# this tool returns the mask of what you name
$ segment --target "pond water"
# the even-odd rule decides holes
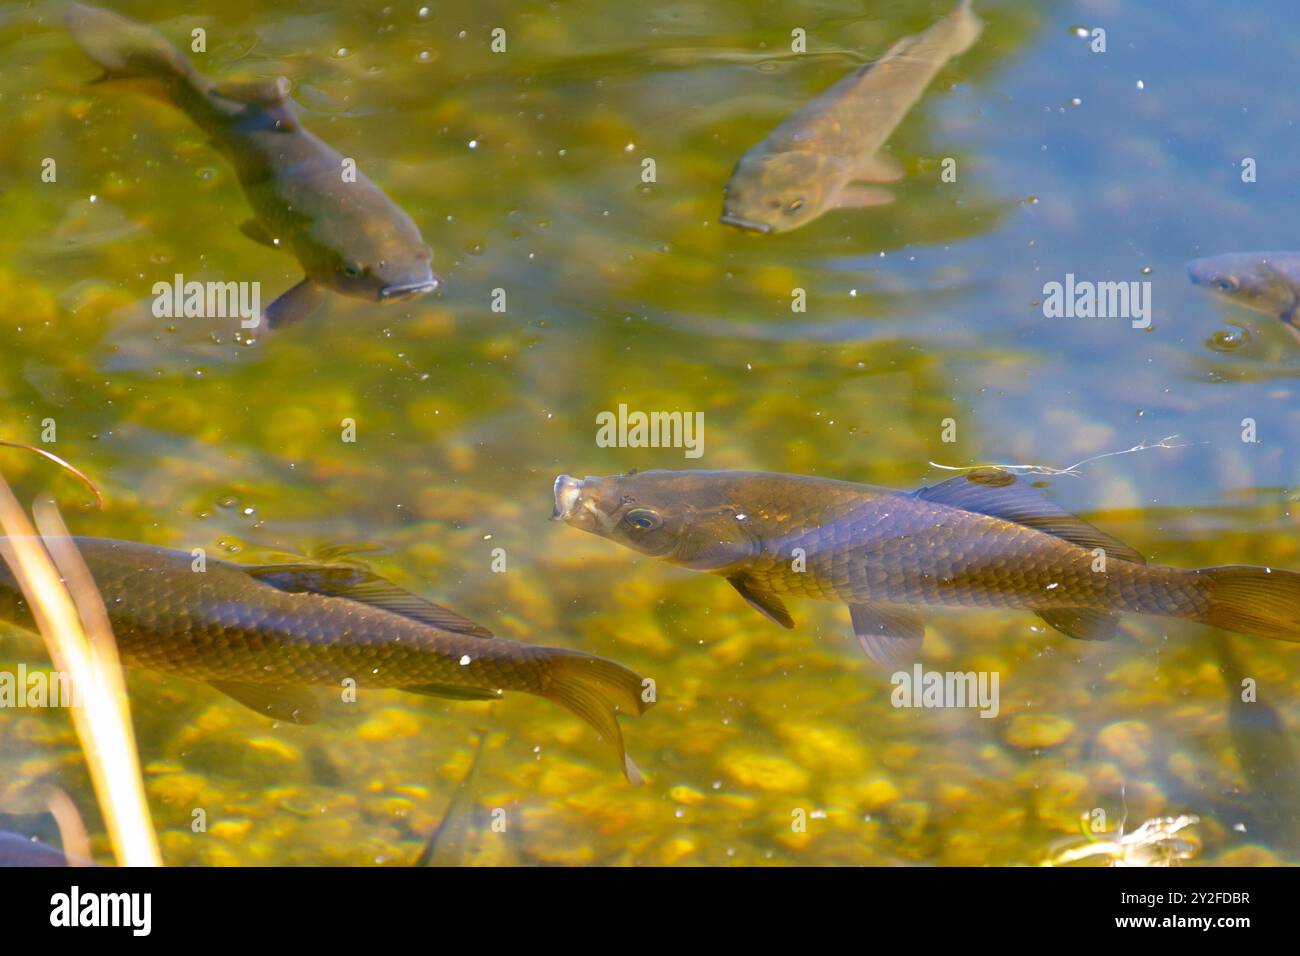
[[[294,256],[255,244],[238,230],[250,214],[232,167],[178,109],[132,92],[85,85],[97,72],[62,27],[64,3],[0,3],[0,439],[38,444],[52,420],[56,452],[95,478],[107,507],[33,456],[4,450],[0,466],[23,501],[53,491],[73,532],[209,552],[236,561],[357,547],[374,570],[515,640],[585,649],[654,677],[659,703],[622,729],[648,783],[629,786],[589,728],[550,702],[520,694],[481,704],[372,691],[311,727],[272,723],[196,681],[130,670],[128,684],[148,796],[167,864],[409,864],[440,820],[486,733],[477,771],[433,862],[456,864],[1037,864],[1099,809],[1110,832],[1157,816],[1198,815],[1196,863],[1298,862],[1294,752],[1259,725],[1234,734],[1222,654],[1231,653],[1285,728],[1300,728],[1300,664],[1291,646],[1164,619],[1129,617],[1111,643],[1072,642],[1026,612],[952,611],[929,616],[924,667],[1000,675],[1000,713],[894,708],[889,681],[860,654],[843,606],[792,598],[792,631],[756,615],[722,580],[677,569],[549,520],[554,477],[655,468],[756,469],[914,489],[952,476],[940,467],[995,462],[1054,466],[1178,438],[1043,479],[1054,499],[1163,564],[1242,564],[1299,568],[1300,348],[1277,318],[1219,302],[1188,281],[1185,262],[1203,255],[1294,246],[1300,84],[1289,82],[1300,48],[1287,3],[975,2],[985,30],[970,51],[947,62],[884,147],[905,169],[888,206],[832,211],[796,231],[757,236],[718,223],[725,184],[741,154],[833,82],[950,13],[951,0],[347,3],[230,1],[203,15],[153,0],[115,6],[179,44],[206,30],[197,68],[223,81],[289,77],[300,122],[363,169],[419,225],[445,287],[437,294],[388,304],[330,295],[319,314],[274,332],[241,330],[235,319],[155,318],[153,286],[173,279],[260,282],[265,302],[303,277]],[[101,860],[110,853],[71,722],[62,710],[0,714],[0,798],[50,783],[74,796]],[[596,416],[620,407],[704,414],[703,452],[601,446]],[[1046,317],[1044,284],[1076,280],[1147,283],[1151,319]],[[44,661],[40,646],[11,628],[0,637],[0,670]],[[48,824],[0,804],[0,828],[46,833]]]

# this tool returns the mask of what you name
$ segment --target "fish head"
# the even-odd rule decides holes
[[[1295,303],[1297,291],[1292,281],[1287,278],[1286,269],[1295,255],[1279,254],[1234,253],[1197,259],[1188,263],[1187,270],[1192,283],[1209,291],[1221,298],[1247,308],[1276,315],[1288,311]]]
[[[746,523],[744,514],[731,503],[718,483],[708,481],[709,472],[661,471],[633,472],[617,476],[576,478],[561,474],[554,483],[555,508],[551,518],[608,539],[643,554],[697,570],[716,571],[742,562],[757,550],[757,544]]]
[[[423,242],[386,241],[377,243],[371,248],[332,255],[325,284],[336,291],[349,296],[383,302],[396,301],[435,291],[442,286],[442,280],[431,270],[432,249]]]
[[[742,157],[725,188],[723,213],[719,220],[727,225],[767,234],[795,229],[821,216],[831,204],[832,190],[829,184],[841,184],[845,179],[841,163],[833,158],[809,151],[747,154]]]

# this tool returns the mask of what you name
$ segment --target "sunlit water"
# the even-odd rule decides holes
[[[738,156],[815,93],[954,6],[941,2],[416,3],[271,5],[236,0],[201,18],[157,2],[119,5],[179,41],[202,25],[209,43],[195,64],[220,78],[291,77],[304,124],[351,157],[419,222],[447,286],[443,295],[385,307],[337,297],[312,321],[244,343],[233,321],[152,318],[152,284],[173,277],[260,282],[268,300],[302,275],[293,258],[257,247],[236,229],[249,214],[231,169],[181,113],[149,99],[82,86],[95,72],[60,27],[61,3],[0,5],[0,438],[34,442],[53,418],[59,452],[103,485],[106,511],[35,458],[5,451],[3,469],[25,500],[51,488],[75,532],[210,549],[240,561],[328,546],[377,546],[373,567],[514,639],[571,646],[616,659],[657,680],[659,705],[623,728],[648,785],[629,787],[589,728],[548,702],[516,694],[487,705],[370,692],[313,727],[276,726],[198,683],[132,672],[129,687],[152,809],[168,864],[410,863],[467,770],[480,729],[491,732],[473,794],[439,863],[1034,864],[1099,808],[1111,829],[1169,813],[1200,815],[1201,862],[1297,861],[1297,828],[1257,826],[1259,802],[1296,799],[1273,787],[1289,770],[1250,782],[1228,730],[1227,689],[1207,631],[1182,623],[1130,618],[1111,644],[1072,642],[1025,613],[932,613],[925,667],[1000,673],[1000,712],[894,709],[888,681],[860,656],[844,608],[792,600],[793,632],[757,616],[722,581],[669,568],[548,520],[552,478],[651,467],[758,468],[909,487],[949,477],[929,463],[1070,463],[1176,434],[1178,446],[1103,459],[1049,483],[1056,498],[1160,562],[1189,566],[1246,563],[1297,568],[1297,346],[1275,319],[1218,304],[1188,282],[1182,264],[1201,254],[1295,246],[1299,34],[1278,28],[1289,3],[976,3],[986,31],[971,52],[948,64],[887,146],[909,171],[892,206],[830,214],[796,233],[756,238],[717,224],[722,189]],[[58,784],[78,800],[102,860],[108,847],[67,714],[14,710],[0,720],[0,813],[19,807],[29,784]],[[595,416],[618,408],[704,412],[705,452],[597,447]],[[1044,318],[1043,283],[1079,279],[1151,282],[1151,328],[1120,319]],[[1300,668],[1291,647],[1234,635],[1230,645],[1286,726],[1300,728]],[[0,637],[0,669],[43,660],[30,640]],[[49,825],[14,810],[0,826],[45,834]],[[1109,34],[1104,54],[1076,31],[1099,26]],[[789,53],[791,29],[807,30],[808,53]],[[957,160],[957,183],[939,182],[944,158]],[[1257,182],[1241,182],[1242,158],[1257,160]],[[43,159],[57,160],[57,183],[40,181]],[[506,29],[507,51],[491,51],[494,27]]]

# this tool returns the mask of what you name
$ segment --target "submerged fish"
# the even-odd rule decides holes
[[[1249,786],[1249,792],[1246,798],[1247,810],[1254,827],[1268,844],[1287,853],[1290,859],[1300,851],[1300,810],[1296,803],[1300,788],[1300,763],[1285,722],[1277,710],[1261,698],[1243,700],[1243,681],[1246,674],[1233,652],[1228,638],[1215,633],[1213,643],[1228,694],[1228,727],[1241,770]]]
[[[788,231],[808,223],[832,208],[859,208],[891,203],[893,195],[885,189],[859,184],[865,182],[885,183],[901,179],[902,169],[880,149],[948,60],[966,51],[977,39],[984,25],[971,9],[971,0],[963,0],[953,12],[921,34],[899,40],[881,58],[848,75],[793,114],[741,157],[726,187],[722,223],[763,233]]]
[[[1233,253],[1193,260],[1187,266],[1189,277],[1193,283],[1234,304],[1280,318],[1290,333],[1300,342],[1300,252],[1251,252],[1247,253]]]
[[[417,867],[432,866],[453,866],[462,865],[468,855],[467,851],[470,808],[478,778],[488,735],[486,731],[480,730],[469,768],[454,792],[439,823],[429,837],[412,865]]]
[[[1113,638],[1121,611],[1184,618],[1223,629],[1300,642],[1300,573],[1260,567],[1187,569],[1147,564],[1135,550],[1060,508],[1032,485],[1003,470],[981,469],[911,493],[822,478],[752,472],[654,471],[580,480],[561,474],[554,483],[555,518],[665,561],[725,577],[752,606],[784,627],[794,627],[781,593],[849,604],[855,633],[867,656],[890,668],[907,662],[919,652],[925,627],[916,609],[924,606],[1025,608],[1033,611],[1059,632],[1088,641]]]
[[[0,830],[0,867],[48,867],[95,866],[93,861],[71,858],[61,849],[35,840],[18,833]]]
[[[105,72],[98,82],[131,81],[180,108],[211,137],[212,144],[232,162],[255,217],[240,227],[251,238],[273,248],[286,248],[296,255],[307,276],[264,310],[270,328],[301,319],[315,310],[323,300],[322,289],[375,301],[390,301],[436,290],[441,283],[431,270],[432,252],[412,219],[363,174],[356,170],[355,181],[345,181],[345,157],[299,125],[288,99],[288,81],[216,84],[200,75],[186,58],[153,29],[103,9],[74,3],[67,14],[67,28],[83,50]]]
[[[617,713],[640,715],[648,705],[642,698],[642,678],[620,664],[578,651],[498,639],[480,625],[360,568],[318,564],[244,565],[208,558],[204,571],[194,571],[191,553],[124,541],[76,536],[75,542],[100,591],[125,665],[203,681],[253,709],[280,720],[307,724],[319,718],[319,704],[307,685],[339,686],[350,677],[360,687],[395,688],[422,694],[466,700],[496,699],[504,689],[534,694],[566,707],[593,727],[616,750],[630,779],[639,777],[625,751]],[[32,629],[32,617],[10,571],[0,564],[0,618]]]

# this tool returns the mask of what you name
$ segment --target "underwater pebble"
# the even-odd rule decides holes
[[[1067,718],[1049,714],[1041,715],[1029,715],[1021,714],[1012,719],[1006,733],[1006,740],[1009,745],[1024,750],[1035,750],[1055,747],[1065,742],[1074,732],[1074,723]]]
[[[669,797],[675,802],[684,805],[695,805],[703,802],[707,799],[706,795],[694,788],[686,785],[678,785],[673,787],[669,791]]]
[[[1146,723],[1134,720],[1126,720],[1113,723],[1104,728],[1097,736],[1097,745],[1102,752],[1130,770],[1139,770],[1146,766],[1150,758],[1152,742],[1152,732]]]
[[[893,782],[884,778],[878,778],[868,782],[863,789],[861,796],[861,805],[868,811],[875,811],[895,802],[901,798],[901,792]]]
[[[729,753],[723,760],[724,771],[740,784],[771,792],[795,792],[803,790],[809,778],[809,773],[783,757],[748,751],[737,750]]]
[[[376,742],[399,738],[414,737],[420,734],[421,726],[419,719],[409,712],[398,708],[389,707],[378,711],[371,715],[356,729],[356,737],[362,741]]]

